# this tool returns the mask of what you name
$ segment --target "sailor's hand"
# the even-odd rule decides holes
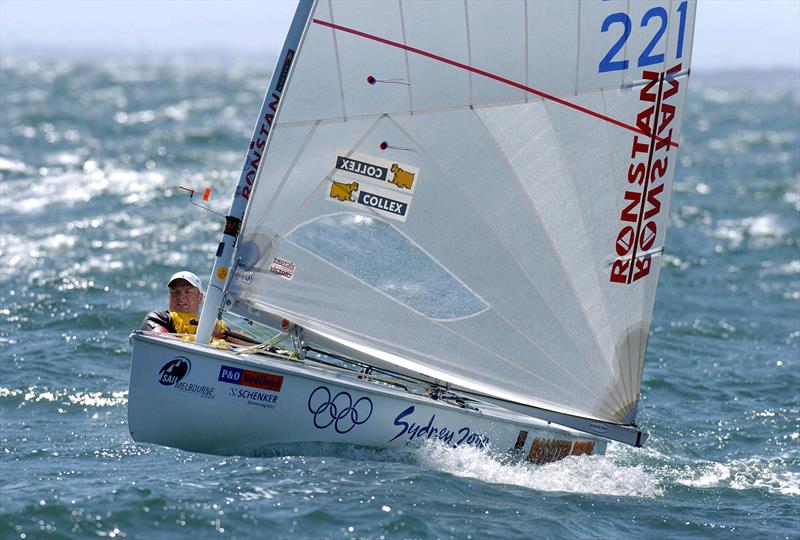
[[[223,339],[227,331],[227,325],[221,320],[217,320],[214,328],[212,336],[218,339]]]

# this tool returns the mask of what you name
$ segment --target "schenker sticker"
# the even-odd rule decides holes
[[[238,368],[222,364],[217,381],[238,386],[229,388],[228,395],[246,401],[248,404],[271,409],[277,405],[284,378],[279,375],[258,371]],[[242,386],[250,388],[239,388]]]
[[[373,156],[340,150],[336,158],[334,171],[329,178],[330,187],[325,193],[326,200],[347,205],[358,205],[372,210],[385,217],[405,222],[418,179],[419,168],[408,164],[396,162]]]

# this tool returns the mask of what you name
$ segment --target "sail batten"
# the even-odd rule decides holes
[[[693,1],[589,2],[364,2],[341,0],[314,4],[255,180],[228,293],[236,303],[283,315],[332,341],[385,362],[497,399],[613,424],[632,423],[639,396],[686,93],[695,5]]]

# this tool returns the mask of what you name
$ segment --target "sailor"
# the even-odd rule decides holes
[[[141,326],[141,330],[148,331],[195,335],[203,301],[202,284],[200,280],[194,273],[187,271],[180,271],[172,275],[168,283],[168,310],[162,311],[153,311],[147,314]],[[228,330],[224,322],[218,321],[214,329],[213,338],[224,338]]]

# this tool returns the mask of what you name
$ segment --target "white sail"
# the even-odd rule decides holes
[[[614,423],[634,422],[663,245],[691,56],[694,1],[426,1],[320,1],[314,6],[276,114],[267,119],[271,133],[260,159],[237,249],[238,265],[227,292],[232,305],[283,316],[326,337],[399,366],[499,399]]]

